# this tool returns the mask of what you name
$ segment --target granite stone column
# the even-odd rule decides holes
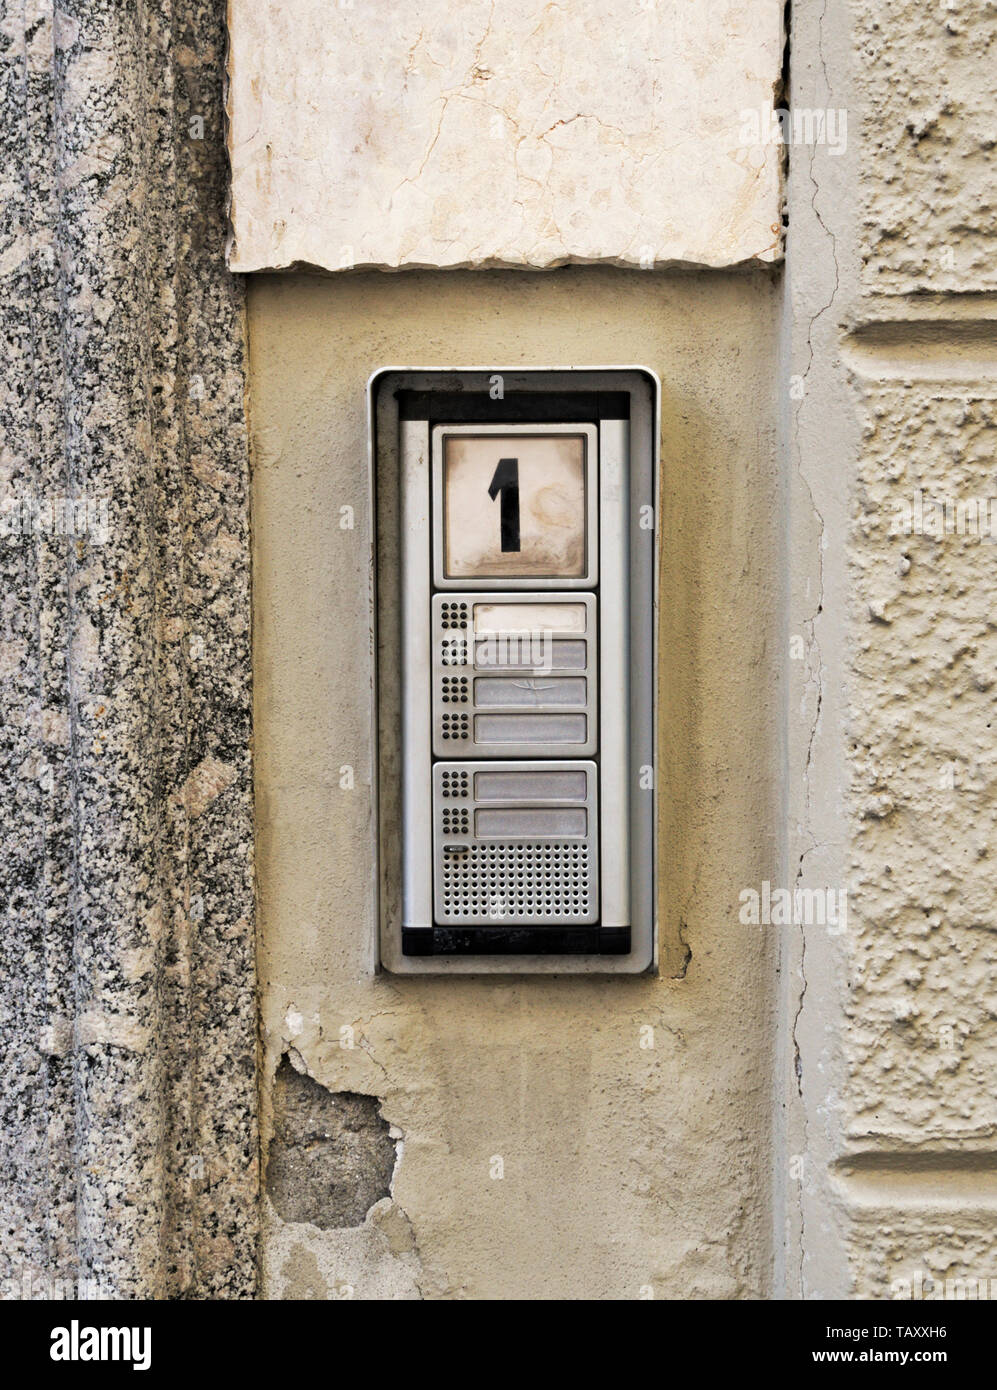
[[[254,1291],[257,1182],[252,848],[248,464],[244,403],[244,327],[241,283],[224,269],[226,171],[223,128],[224,2],[218,0],[9,0],[0,10],[4,102],[0,274],[5,365],[0,384],[0,745],[4,926],[0,949],[0,1273],[5,1297],[53,1297],[78,1280],[100,1297],[251,1297]]]

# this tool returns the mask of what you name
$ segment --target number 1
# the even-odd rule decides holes
[[[518,462],[517,458],[500,459],[488,489],[490,498],[494,501],[496,495],[501,494],[500,514],[501,548],[503,552],[520,552],[520,516]]]

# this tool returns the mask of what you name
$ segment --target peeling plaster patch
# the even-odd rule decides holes
[[[392,1199],[382,1199],[370,1209],[369,1218],[371,1222],[384,1236],[391,1254],[396,1256],[417,1255],[418,1251],[412,1224],[407,1215]]]
[[[309,1224],[289,1224],[280,1220],[270,1202],[264,1197],[263,1210],[265,1237],[263,1249],[264,1285],[269,1299],[316,1299],[332,1301],[353,1300],[394,1302],[420,1300],[423,1275],[419,1255],[407,1218],[391,1201],[376,1202],[363,1225],[322,1231]]]
[[[692,950],[688,943],[686,935],[688,928],[685,921],[679,921],[679,937],[683,951],[683,955],[681,961],[677,963],[677,968],[673,971],[671,978],[685,980],[692,957]]]
[[[362,1226],[369,1209],[389,1195],[398,1152],[387,1121],[380,1114],[378,1098],[353,1092],[331,1092],[309,1076],[300,1074],[285,1054],[277,1071],[274,1084],[274,1130],[267,1167],[267,1191],[279,1215],[288,1222],[306,1222],[322,1229]]]
[[[301,1244],[297,1244],[289,1252],[282,1269],[282,1276],[284,1280],[284,1298],[290,1300],[326,1300],[329,1296],[328,1286],[322,1275],[316,1255]]]

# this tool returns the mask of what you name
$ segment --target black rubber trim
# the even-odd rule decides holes
[[[607,392],[580,391],[566,392],[509,391],[502,400],[493,400],[487,392],[425,391],[399,390],[397,394],[400,419],[424,419],[433,424],[468,423],[597,423],[603,419],[630,419],[630,393],[625,391]]]
[[[409,956],[480,955],[518,955],[629,954],[631,947],[630,927],[606,928],[594,927],[465,927],[402,928],[402,955]]]

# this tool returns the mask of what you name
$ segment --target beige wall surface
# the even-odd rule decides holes
[[[740,891],[783,879],[780,826],[783,499],[776,458],[774,413],[778,280],[769,274],[667,275],[606,269],[569,269],[541,277],[506,273],[256,277],[250,284],[251,412],[254,446],[254,626],[264,1134],[280,1136],[280,1164],[268,1173],[264,1270],[267,1297],[599,1298],[763,1296],[773,1291],[773,1085],[778,962],[773,932],[739,922]],[[372,789],[372,531],[366,453],[365,381],[383,365],[648,365],[663,379],[659,742],[661,974],[634,978],[398,978],[376,971]],[[361,1221],[310,1192],[309,1166],[337,1134],[347,1144],[394,1145],[393,1171]],[[373,1096],[389,1130],[365,1130]]]

